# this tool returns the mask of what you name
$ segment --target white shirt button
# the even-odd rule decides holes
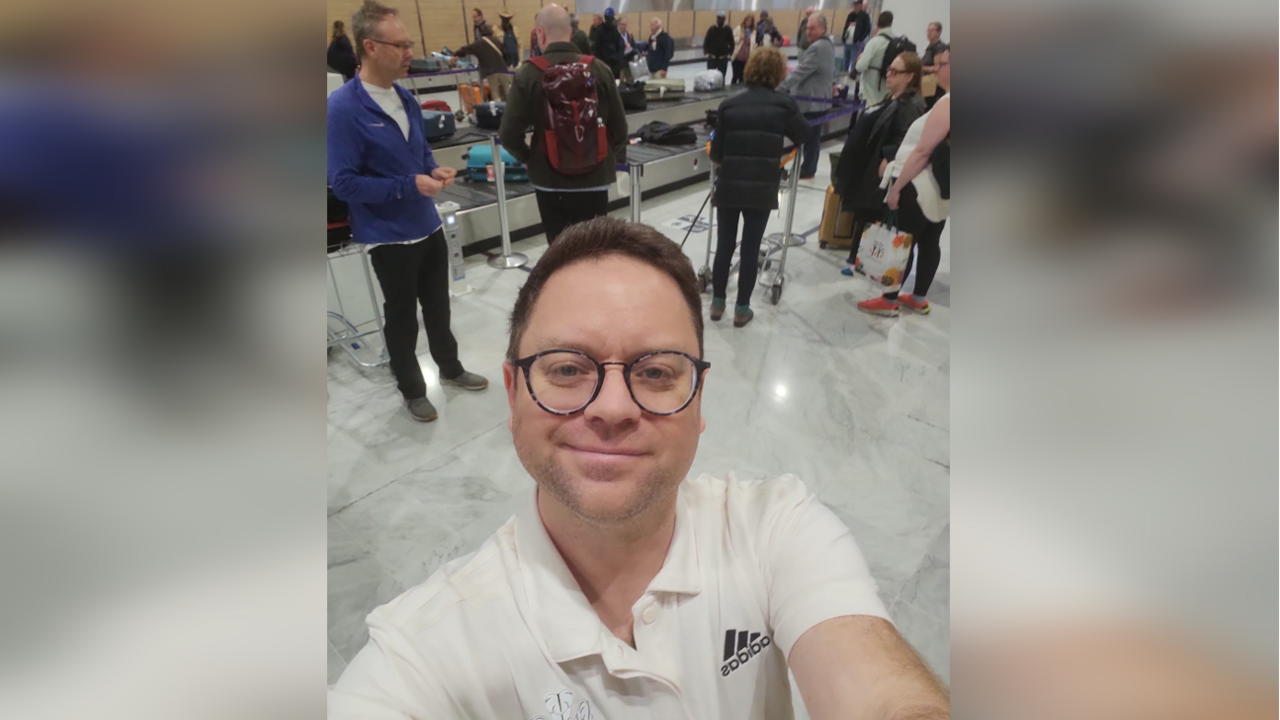
[[[654,605],[651,605],[645,609],[642,614],[642,618],[645,624],[651,624],[655,621],[657,613],[656,609]]]

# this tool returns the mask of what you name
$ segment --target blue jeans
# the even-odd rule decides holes
[[[860,42],[844,44],[844,66],[846,73],[851,72],[857,57],[861,52],[865,46],[866,40]]]

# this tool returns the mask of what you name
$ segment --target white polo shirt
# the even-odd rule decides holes
[[[674,535],[663,567],[633,608],[635,649],[613,635],[595,613],[542,525],[532,494],[528,503],[473,554],[446,564],[427,581],[369,614],[370,641],[352,661],[329,695],[329,720],[473,719],[478,720],[647,720],[654,718],[761,720],[794,717],[785,657],[803,633],[824,620],[845,615],[888,617],[861,552],[846,526],[792,475],[768,481],[737,481],[731,473],[725,480],[703,475],[680,486]]]

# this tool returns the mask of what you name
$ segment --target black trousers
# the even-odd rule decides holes
[[[439,230],[425,240],[407,245],[381,245],[370,250],[370,259],[384,295],[384,325],[391,368],[397,380],[398,388],[407,401],[426,396],[426,386],[416,352],[418,332],[417,311],[419,303],[432,359],[437,363],[441,378],[454,378],[463,374],[464,369],[458,358],[458,346],[450,328],[449,269],[448,249],[443,230]]]
[[[909,276],[917,257],[916,279],[912,294],[917,297],[926,296],[940,264],[940,238],[946,222],[934,222],[925,217],[918,202],[918,196],[914,185],[908,184],[901,193],[898,212],[900,227],[913,235],[913,254],[909,257],[903,277]],[[896,299],[899,293],[895,291],[884,294],[887,299]]]
[[[821,150],[821,126],[810,125],[810,133],[802,148],[802,160],[800,172],[800,177],[811,177],[815,175],[818,168]],[[804,113],[806,119],[811,120],[821,117],[826,113],[822,111]]]
[[[566,227],[574,224],[606,215],[608,211],[608,190],[584,192],[564,192],[536,190],[535,195],[544,231],[550,245]]]
[[[731,84],[742,84],[744,80],[743,76],[745,71],[746,61],[732,60],[733,76]]]
[[[740,264],[737,293],[737,305],[748,306],[757,279],[760,248],[768,220],[772,210],[766,209],[737,209],[727,208],[720,210],[716,253],[712,274],[713,298],[726,298],[728,280],[738,233],[739,217],[742,217],[743,231],[739,256]]]
[[[716,59],[708,58],[706,62],[707,64],[707,69],[719,70],[726,79],[727,83],[729,60],[728,58]]]

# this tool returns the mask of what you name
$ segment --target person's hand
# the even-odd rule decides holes
[[[456,169],[449,167],[438,167],[430,173],[432,178],[441,182],[444,187],[448,187],[454,184],[457,173]]]
[[[417,175],[415,178],[416,187],[421,194],[428,197],[433,197],[439,193],[444,187],[442,182],[427,175]]]
[[[900,198],[900,189],[895,185],[891,188],[885,201],[887,206],[892,210],[898,210]]]
[[[878,171],[878,177],[883,178],[887,165],[887,159],[882,159]]]

